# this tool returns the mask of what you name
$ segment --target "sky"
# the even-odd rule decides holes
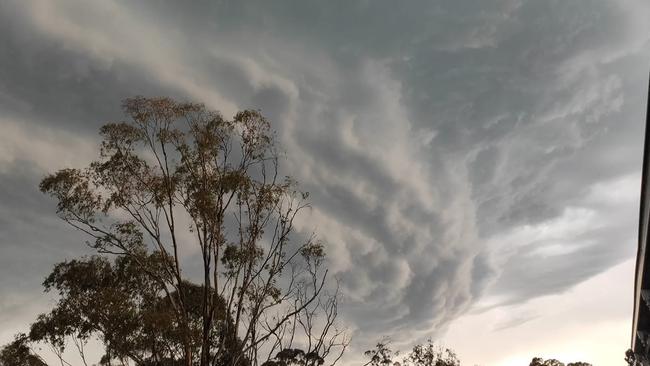
[[[386,335],[400,350],[429,337],[456,350],[464,365],[525,365],[536,355],[603,365],[621,365],[630,340],[641,162],[650,53],[650,2],[643,0],[493,0],[377,1],[355,0],[311,1],[101,1],[62,0],[55,2],[6,0],[0,4],[0,344],[7,341],[53,303],[42,291],[41,282],[55,263],[84,253],[83,237],[56,218],[54,202],[37,191],[43,175],[65,167],[83,167],[97,155],[99,126],[122,119],[120,100],[134,95],[161,96],[200,102],[229,116],[242,109],[259,108],[271,121],[286,156],[282,169],[309,191],[313,209],[299,221],[298,231],[315,231],[326,242],[331,271],[341,279],[344,301],[340,316],[350,328],[354,342],[345,363],[354,364],[364,350]]]

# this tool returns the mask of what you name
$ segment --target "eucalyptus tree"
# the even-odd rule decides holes
[[[230,120],[200,104],[180,102],[167,98],[138,97],[124,100],[123,109],[129,121],[104,124],[100,131],[102,140],[98,158],[83,169],[67,168],[43,178],[39,188],[57,201],[57,213],[65,222],[84,233],[99,256],[59,264],[45,282],[46,289],[57,289],[62,299],[51,313],[40,316],[25,340],[48,342],[59,355],[70,342],[79,345],[93,334],[98,335],[106,350],[105,360],[143,364],[215,365],[227,359],[228,365],[258,364],[274,358],[280,352],[297,348],[319,359],[337,361],[350,341],[338,324],[338,286],[332,282],[326,268],[325,246],[311,234],[295,233],[295,219],[308,207],[307,194],[300,191],[293,179],[280,177],[278,152],[270,123],[256,110],[241,111]]]

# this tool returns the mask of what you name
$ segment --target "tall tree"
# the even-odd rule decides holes
[[[44,285],[62,292],[62,303],[48,315],[40,317],[30,333],[31,340],[43,340],[49,335],[58,335],[50,341],[61,341],[61,336],[80,331],[81,340],[91,330],[100,330],[110,358],[118,355],[140,365],[149,364],[152,356],[182,365],[213,365],[227,353],[231,364],[264,362],[281,350],[297,348],[324,359],[338,360],[348,343],[347,335],[336,325],[338,289],[329,285],[323,245],[312,235],[301,238],[294,230],[294,220],[307,206],[307,194],[299,191],[294,180],[279,177],[277,152],[269,123],[258,111],[248,110],[238,113],[230,121],[201,104],[178,102],[168,98],[135,97],[124,101],[122,108],[131,121],[105,124],[101,129],[103,139],[98,160],[83,169],[63,169],[43,179],[39,188],[58,200],[57,212],[64,221],[90,236],[88,244],[102,255],[114,255],[119,258],[113,264],[99,257],[58,265]],[[68,319],[65,314],[80,309],[85,311],[83,320]],[[146,325],[162,333],[152,338],[143,329]],[[175,339],[175,347],[162,351],[170,339]],[[144,317],[153,317],[152,324],[139,321]],[[73,291],[91,291],[81,297]]]

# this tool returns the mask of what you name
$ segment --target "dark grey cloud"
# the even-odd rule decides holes
[[[4,340],[10,338],[17,329],[22,329],[31,322],[37,313],[46,311],[51,298],[43,293],[41,283],[50,271],[53,264],[89,252],[80,242],[78,233],[71,232],[53,213],[55,209],[53,203],[38,191],[38,184],[44,172],[30,161],[18,160],[10,164],[3,164],[0,170],[0,239],[0,266],[1,270],[0,283],[0,325],[0,335]]]
[[[615,237],[609,236],[604,240],[599,240],[594,244],[589,244],[574,250],[567,254],[547,255],[537,255],[533,252],[538,248],[524,248],[518,251],[513,258],[504,264],[500,279],[493,288],[494,292],[515,296],[508,299],[508,303],[518,302],[539,296],[562,293],[577,284],[603,271],[603,269],[617,264],[630,257],[633,253],[629,249],[621,253],[620,242],[633,240],[633,236],[622,234],[624,235]]]
[[[36,281],[53,263],[83,245],[80,238],[56,224],[51,203],[34,190],[41,175],[62,165],[82,165],[91,157],[98,127],[108,120],[121,119],[119,100],[132,95],[164,95],[200,101],[229,115],[239,108],[260,108],[273,122],[287,156],[285,172],[297,178],[313,199],[313,213],[300,223],[304,233],[315,229],[329,243],[332,268],[341,277],[347,300],[344,317],[361,336],[394,333],[422,336],[441,330],[488,293],[510,304],[564,291],[633,255],[635,199],[601,201],[597,198],[601,183],[609,189],[631,190],[640,166],[642,126],[649,46],[642,1],[609,2],[601,1],[420,1],[397,6],[392,1],[275,2],[263,1],[177,2],[173,1],[88,3],[68,0],[54,6],[36,2],[8,2],[0,6],[0,122],[4,135],[0,168],[3,196],[0,220],[3,293],[12,292],[16,300],[3,306],[6,314],[26,314],[17,303],[35,298]],[[4,277],[21,269],[30,274]]]

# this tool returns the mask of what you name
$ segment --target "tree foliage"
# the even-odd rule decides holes
[[[430,340],[423,344],[415,345],[410,352],[400,357],[399,351],[393,351],[390,347],[390,343],[388,339],[383,339],[376,344],[375,348],[369,350],[364,353],[368,361],[362,366],[461,366],[460,361],[454,351],[450,349],[436,345]],[[534,357],[528,366],[564,366],[565,364],[555,359],[551,359],[545,360],[539,357]],[[585,362],[573,362],[565,366],[592,366]]]
[[[647,356],[641,353],[635,353],[632,349],[628,349],[625,353],[625,357],[624,359],[626,363],[630,366],[640,366],[648,364],[648,360]]]
[[[551,359],[545,360],[544,359],[539,357],[536,357],[531,360],[530,366],[565,366],[565,364],[555,359]],[[591,366],[591,364],[584,362],[573,362],[566,365],[567,366]]]
[[[112,359],[121,360],[131,359],[138,364],[172,364],[183,354],[183,332],[177,327],[173,309],[165,292],[156,282],[151,280],[130,257],[117,257],[114,262],[98,255],[90,258],[59,263],[44,282],[46,290],[56,290],[60,296],[57,305],[50,313],[41,315],[31,327],[29,337],[31,341],[46,343],[61,357],[68,341],[72,342],[86,364],[84,347],[91,337],[99,337],[105,347],[104,364]],[[214,365],[246,365],[250,363],[245,358],[234,364],[228,356],[238,353],[242,345],[233,332],[228,332],[232,327],[232,318],[226,313],[224,299],[220,298],[213,327],[212,348],[222,349],[210,363]],[[189,325],[192,352],[198,355],[201,345],[201,302],[203,287],[187,282],[180,287],[188,307]],[[154,263],[161,258],[152,253],[144,259]]]
[[[199,104],[178,102],[168,98],[135,98],[124,100],[123,109],[130,121],[105,124],[100,130],[102,141],[99,158],[84,169],[66,168],[44,178],[39,188],[56,199],[58,215],[67,223],[85,233],[99,256],[60,263],[45,281],[45,288],[57,291],[61,299],[52,311],[39,317],[21,344],[4,349],[3,354],[26,351],[18,346],[28,341],[48,343],[59,357],[72,341],[85,363],[83,346],[91,337],[98,336],[107,351],[103,362],[127,360],[135,364],[230,365],[258,364],[273,359],[284,350],[300,348],[303,353],[336,362],[348,344],[347,335],[336,325],[338,287],[329,285],[323,245],[313,235],[297,236],[293,221],[307,206],[307,194],[300,192],[292,179],[279,177],[277,152],[269,122],[256,110],[238,112],[231,121]]]
[[[31,350],[29,337],[24,334],[19,334],[15,336],[14,341],[4,346],[0,352],[0,365],[7,366],[47,366],[47,364],[37,355]]]
[[[372,349],[365,352],[365,356],[369,359],[364,366],[460,366],[460,361],[454,352],[450,349],[435,345],[430,339],[426,343],[415,345],[409,353],[398,359],[400,353],[390,349],[388,340],[382,340]]]

